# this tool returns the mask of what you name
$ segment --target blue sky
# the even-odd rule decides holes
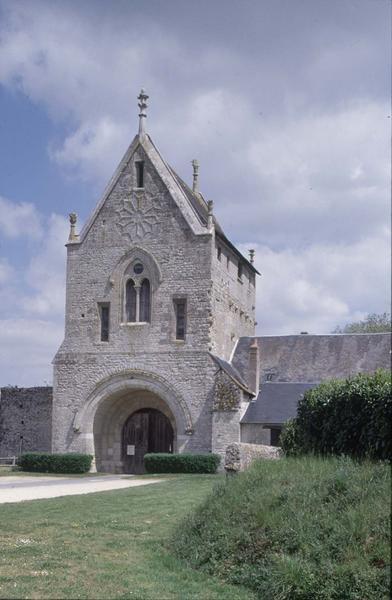
[[[200,187],[206,199],[214,199],[215,213],[228,235],[245,253],[248,247],[256,247],[256,264],[262,275],[258,287],[258,334],[328,333],[337,325],[363,318],[368,312],[385,312],[389,306],[390,72],[390,2],[382,0],[206,0],[115,1],[0,0],[0,329],[0,384],[39,385],[51,381],[51,360],[62,338],[64,313],[65,243],[68,231],[67,214],[76,210],[81,225],[88,215],[137,130],[137,95],[143,85],[150,95],[148,131],[169,163],[189,182],[193,157],[200,162]]]

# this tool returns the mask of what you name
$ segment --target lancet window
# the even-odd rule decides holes
[[[137,318],[136,319],[137,313],[136,309],[137,299],[137,294],[135,286],[135,282],[131,279],[129,279],[126,284],[126,307],[125,305],[126,313],[126,322],[136,322]]]
[[[127,278],[125,285],[125,322],[129,323],[144,322],[151,322],[151,288],[150,281],[146,276],[144,265],[140,262],[136,262],[131,266],[132,277]]]

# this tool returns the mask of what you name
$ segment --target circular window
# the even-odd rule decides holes
[[[142,264],[140,263],[136,263],[133,268],[134,273],[137,274],[141,274],[143,272],[144,268]]]

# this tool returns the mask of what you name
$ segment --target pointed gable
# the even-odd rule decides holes
[[[114,174],[110,180],[102,196],[95,209],[85,224],[78,239],[71,243],[82,243],[121,177],[137,152],[141,149],[155,170],[160,180],[168,191],[171,197],[194,234],[198,235],[206,233],[206,219],[203,218],[203,210],[200,205],[197,209],[195,202],[192,203],[186,190],[185,185],[164,160],[150,137],[146,135],[141,138],[136,135],[119,164]]]
[[[105,189],[103,194],[96,207],[84,225],[79,236],[75,236],[69,240],[69,244],[75,245],[83,243],[101,211],[104,207],[113,191],[119,183],[130,164],[134,160],[134,156],[140,154],[149,161],[167,191],[182,215],[192,232],[196,235],[204,235],[209,232],[208,225],[208,206],[201,193],[193,191],[169,165],[164,159],[149,135],[145,133],[144,122],[146,117],[145,110],[138,115],[140,120],[139,132],[134,138]],[[214,215],[212,219],[216,236],[224,242],[234,253],[238,258],[240,262],[246,264],[250,271],[258,273],[253,264],[232,244],[223,231]]]

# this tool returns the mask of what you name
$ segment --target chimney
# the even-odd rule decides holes
[[[255,392],[257,398],[259,390],[260,369],[259,350],[256,337],[254,339],[249,348],[249,357],[248,380],[248,384],[251,390]]]

